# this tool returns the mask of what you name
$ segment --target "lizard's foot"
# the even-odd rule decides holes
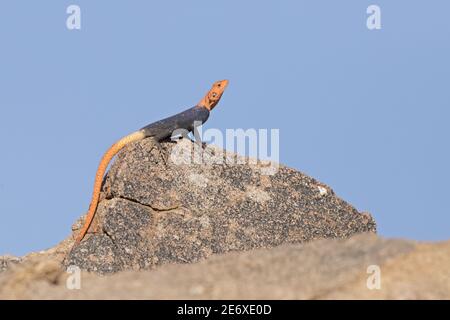
[[[201,147],[203,149],[201,150],[206,150],[207,146],[207,143],[205,142],[200,141],[202,140],[195,140],[188,136],[185,136],[181,138],[184,139],[184,138],[188,139],[193,143]]]
[[[211,150],[207,149],[208,145],[206,142],[199,141],[195,141],[191,139],[191,141],[201,148],[202,152],[207,154],[209,157],[213,157],[214,155],[214,154]]]
[[[154,141],[154,145],[153,146],[151,151],[150,149],[150,153],[154,148],[158,149],[160,156],[165,166],[167,166],[167,159],[168,157],[164,154],[162,146],[158,141]]]

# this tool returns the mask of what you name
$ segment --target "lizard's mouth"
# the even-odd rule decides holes
[[[222,80],[218,81],[218,82],[217,86],[222,89],[222,93],[228,85],[229,81],[227,80]]]

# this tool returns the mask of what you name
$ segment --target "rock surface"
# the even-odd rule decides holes
[[[21,264],[17,264],[0,274],[0,299],[202,299],[419,299],[450,299],[450,242],[431,244],[416,243],[412,241],[380,239],[373,234],[361,234],[348,239],[337,239],[319,240],[304,244],[285,244],[275,248],[259,249],[243,252],[233,252],[214,256],[194,264],[182,264],[162,265],[153,270],[133,271],[125,271],[106,276],[100,276],[94,273],[82,272],[80,276],[80,289],[69,290],[66,285],[70,275],[60,269],[58,261],[34,257]],[[368,266],[379,266],[381,276],[379,289],[367,289],[367,279],[372,275],[367,273]]]
[[[20,263],[21,261],[22,260],[18,257],[8,255],[6,256],[0,256],[0,272],[2,272],[9,268],[14,264]]]
[[[249,163],[249,159],[232,154],[224,155],[223,150],[212,146],[203,151],[187,139],[183,139],[176,143],[162,143],[163,153],[171,155],[165,165],[158,148],[152,148],[151,141],[147,139],[131,145],[119,154],[106,177],[96,219],[91,229],[98,229],[96,233],[88,234],[80,245],[73,250],[65,261],[65,265],[76,265],[85,270],[101,273],[111,273],[123,270],[140,270],[170,263],[191,263],[200,261],[214,254],[220,254],[232,251],[244,251],[259,248],[269,248],[289,243],[299,243],[328,238],[347,238],[360,232],[376,232],[376,224],[370,214],[360,213],[353,207],[336,196],[329,187],[293,169],[283,166]],[[194,162],[203,155],[206,163],[200,164]],[[225,158],[234,162],[223,163]],[[74,229],[81,226],[81,219]]]
[[[121,153],[105,179],[102,197],[93,226],[98,231],[87,235],[84,241],[69,254],[75,236],[84,219],[79,220],[74,226],[75,233],[53,248],[21,257],[0,256],[0,299],[368,299],[450,299],[450,242],[431,244],[400,240],[386,240],[377,237],[375,222],[369,214],[361,213],[335,195],[329,187],[295,170],[282,166],[257,164],[181,164],[189,159],[190,141],[183,140],[177,144],[165,143],[162,148],[176,156],[165,165],[157,149],[152,149],[148,139],[129,146]],[[205,153],[208,159],[218,163],[222,150],[213,147]],[[370,290],[367,286],[377,284],[377,278],[381,287]],[[367,272],[379,272],[381,277],[375,278]],[[76,289],[78,266],[80,288]]]

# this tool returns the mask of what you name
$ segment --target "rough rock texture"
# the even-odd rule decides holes
[[[129,269],[138,270],[169,263],[190,263],[199,261],[215,254],[261,248],[269,248],[288,243],[297,243],[326,238],[347,238],[356,233],[376,231],[375,220],[368,214],[359,212],[349,204],[337,197],[329,187],[293,169],[281,166],[276,170],[276,164],[250,164],[248,159],[231,154],[226,156],[234,162],[224,164],[223,150],[210,146],[204,151],[199,148],[192,154],[193,145],[187,138],[175,143],[163,143],[164,154],[172,154],[165,165],[158,148],[152,148],[151,142],[147,139],[131,145],[121,152],[107,175],[103,188],[102,200],[97,211],[97,218],[92,229],[97,229],[98,233],[88,234],[83,242],[73,250],[65,261],[65,265],[76,265],[85,270],[108,273]],[[189,164],[189,159],[197,160],[203,153],[206,164]],[[81,219],[74,229],[81,226]],[[276,173],[268,176],[271,171]]]
[[[162,265],[153,270],[137,271],[125,271],[106,276],[100,276],[94,273],[81,272],[81,289],[70,290],[65,286],[69,275],[61,270],[55,261],[36,257],[17,265],[0,274],[0,299],[188,299],[377,299],[450,299],[450,240],[444,243],[430,244],[417,243],[412,241],[381,239],[372,234],[363,234],[347,239],[337,239],[319,240],[304,244],[287,244],[272,248],[230,253],[214,256],[194,264],[182,264]],[[372,265],[377,265],[381,273],[380,288],[369,290],[367,286],[368,273],[367,268]]]
[[[192,143],[184,140],[177,144],[164,143],[165,153],[176,154],[166,167],[157,149],[152,150],[148,140],[130,146],[121,153],[106,178],[96,220],[92,226],[98,232],[89,234],[81,244],[68,254],[74,239],[69,237],[53,248],[21,257],[0,257],[0,299],[337,299],[450,299],[450,242],[431,244],[400,240],[384,240],[375,235],[375,222],[369,214],[357,212],[353,207],[337,197],[329,187],[295,170],[280,166],[274,175],[274,166],[239,164],[185,165]],[[380,288],[371,290],[366,286],[372,275],[367,272],[375,266],[380,272]],[[214,148],[206,152],[208,159],[218,161],[222,150]],[[77,277],[76,266],[80,267],[80,289],[74,289]],[[84,219],[79,219],[73,229],[79,229]]]
[[[7,255],[5,256],[0,256],[0,272],[2,272],[6,270],[14,264],[22,262],[20,261],[22,260],[18,257]]]

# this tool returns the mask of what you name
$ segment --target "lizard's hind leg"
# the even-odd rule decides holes
[[[165,166],[167,166],[167,162],[168,156],[165,155],[163,149],[164,151],[164,149],[160,143],[159,141],[154,140],[150,152],[155,148],[159,151],[160,156]]]

